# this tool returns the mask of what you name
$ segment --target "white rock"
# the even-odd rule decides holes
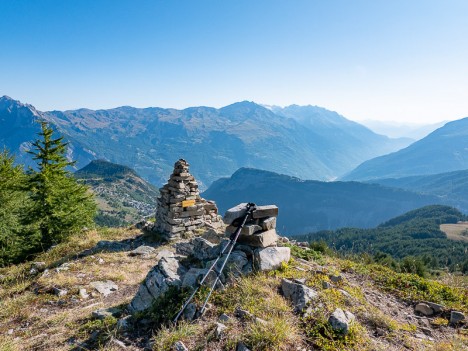
[[[425,316],[429,316],[433,315],[434,311],[428,304],[424,303],[418,303],[415,307],[415,312],[418,312],[424,315]]]
[[[349,331],[350,323],[355,320],[355,316],[350,312],[348,311],[344,311],[341,309],[337,308],[331,315],[328,320],[329,323],[334,330],[338,332],[343,334],[347,334]]]
[[[282,288],[283,294],[286,298],[290,299],[293,304],[296,312],[301,312],[307,305],[311,301],[318,297],[318,293],[312,289],[302,284],[297,283],[287,279],[282,279]]]
[[[290,259],[290,248],[286,247],[267,247],[269,248],[257,249],[254,252],[254,257],[255,269],[262,271],[276,269],[280,267],[283,262],[287,263]]]

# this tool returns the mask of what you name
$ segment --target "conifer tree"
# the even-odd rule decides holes
[[[37,170],[30,170],[28,183],[33,205],[30,214],[30,220],[38,224],[43,249],[60,242],[72,233],[92,224],[96,211],[96,205],[92,195],[86,186],[78,182],[66,168],[75,164],[66,159],[67,143],[63,143],[63,137],[53,138],[53,130],[46,121],[41,121],[41,127],[40,138],[32,144],[34,148],[28,152],[34,155],[33,159],[37,161]]]
[[[9,154],[6,149],[0,153],[0,267],[21,261],[37,242],[37,237],[34,237],[34,232],[30,227],[23,225],[23,219],[26,215],[29,200],[27,194],[25,187],[26,183],[26,178],[22,166],[14,166],[14,157]]]

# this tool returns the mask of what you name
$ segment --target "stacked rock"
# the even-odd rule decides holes
[[[252,214],[252,219],[250,217],[242,229],[238,241],[239,243],[262,248],[276,246],[278,240],[278,236],[276,232],[276,221],[278,213],[278,207],[274,205],[268,205],[264,206],[256,206]],[[246,203],[242,203],[228,210],[223,219],[228,226],[226,229],[226,234],[230,235],[235,232],[245,215],[247,210]]]
[[[197,229],[211,228],[216,230],[223,226],[221,216],[218,215],[218,210],[216,204],[212,201],[208,201],[200,197],[199,193],[198,184],[194,177],[189,173],[189,165],[185,160],[181,159],[174,164],[174,170],[167,183],[160,190],[160,196],[157,200],[156,221],[154,230],[163,235],[168,240],[191,237]]]

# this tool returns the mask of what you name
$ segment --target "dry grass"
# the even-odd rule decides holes
[[[468,222],[459,222],[461,223],[453,224],[441,224],[440,226],[440,230],[446,233],[448,239],[459,241],[461,241],[468,242]]]
[[[155,259],[145,259],[137,257],[129,257],[127,252],[101,253],[79,258],[76,254],[93,247],[101,240],[114,240],[118,241],[132,237],[140,233],[134,230],[116,229],[83,232],[72,237],[68,242],[61,244],[38,256],[35,261],[44,261],[49,269],[48,273],[35,277],[29,275],[30,264],[27,263],[2,269],[0,273],[5,276],[0,293],[0,351],[19,350],[68,350],[73,346],[66,341],[73,337],[75,343],[85,340],[90,334],[79,329],[90,320],[92,310],[104,307],[113,307],[127,304],[150,268],[155,264]],[[88,284],[98,280],[113,280],[119,287],[118,291],[104,298]],[[47,288],[57,287],[68,290],[68,295],[58,298]],[[86,300],[81,299],[78,294],[79,288],[84,288],[92,295]],[[68,270],[57,271],[56,268],[66,261],[70,265]],[[106,350],[119,349],[110,343],[102,348]],[[38,287],[45,293],[35,294],[34,289]],[[12,335],[8,334],[8,330],[13,330]]]

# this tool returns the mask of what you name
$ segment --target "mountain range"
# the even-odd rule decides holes
[[[410,176],[435,174],[468,169],[468,117],[462,119],[450,122],[430,134],[426,137],[396,152],[369,160],[363,163],[355,169],[341,178],[341,180],[369,180],[383,178],[400,178]]]
[[[402,214],[408,211],[427,205],[442,203],[439,197],[432,195],[420,194],[405,190],[380,185],[355,182],[327,182],[304,180],[298,178],[255,169],[242,168],[236,172],[229,178],[220,179],[212,184],[202,195],[206,199],[215,200],[221,213],[227,209],[239,203],[249,201],[258,205],[275,204],[281,209],[278,218],[278,231],[284,235],[298,234],[345,227],[371,228],[391,218]]]
[[[167,180],[174,160],[185,157],[191,164],[191,171],[199,180],[202,190],[218,178],[228,176],[241,167],[251,167],[268,170],[308,179],[331,180],[348,172],[365,160],[397,150],[409,144],[409,139],[392,139],[375,133],[360,124],[350,121],[334,112],[314,106],[293,106],[269,109],[255,103],[246,101],[233,104],[219,109],[208,107],[193,107],[182,110],[171,109],[122,107],[106,110],[80,109],[76,110],[40,112],[31,106],[5,96],[0,99],[0,142],[18,156],[21,163],[30,164],[26,156],[20,154],[20,150],[27,149],[30,142],[36,138],[38,127],[34,122],[38,118],[47,119],[70,143],[70,156],[78,161],[77,166],[82,167],[94,159],[103,159],[134,168],[142,177],[159,186]]]

